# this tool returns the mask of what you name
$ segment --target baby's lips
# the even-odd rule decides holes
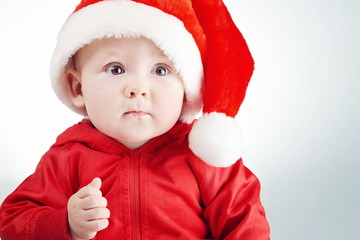
[[[149,115],[147,112],[141,111],[130,111],[123,113],[126,115],[137,116],[141,117],[139,116],[144,116]]]

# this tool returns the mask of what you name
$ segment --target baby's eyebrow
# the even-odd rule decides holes
[[[157,55],[153,57],[156,59],[156,60],[164,62],[169,64],[174,65],[174,63],[170,60],[168,56],[164,55],[160,55],[156,54]]]

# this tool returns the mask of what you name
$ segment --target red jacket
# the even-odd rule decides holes
[[[190,125],[178,123],[167,133],[151,140],[137,150],[131,150],[95,129],[87,119],[70,128],[58,137],[57,141],[42,158],[34,173],[25,180],[3,203],[0,210],[0,236],[2,240],[15,239],[69,239],[66,208],[69,197],[98,176],[104,181],[101,190],[108,202],[108,207],[111,213],[108,228],[97,233],[95,239],[224,239],[265,240],[269,239],[269,227],[259,197],[260,187],[258,179],[244,166],[241,160],[229,168],[217,168],[209,166],[195,156],[189,148],[187,136],[191,128]]]

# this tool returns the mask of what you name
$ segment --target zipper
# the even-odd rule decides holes
[[[140,240],[141,239],[141,235],[140,208],[140,197],[139,190],[140,186],[139,175],[139,151],[137,150],[131,150],[130,155],[130,164],[132,172],[132,177],[130,187],[130,191],[132,194],[130,201],[132,202],[131,215],[131,221],[132,239],[136,240]]]

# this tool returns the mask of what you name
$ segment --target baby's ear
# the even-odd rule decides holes
[[[79,72],[75,69],[74,68],[70,68],[66,70],[65,74],[67,87],[69,92],[69,95],[74,105],[75,106],[79,108],[84,108],[85,106],[84,98],[83,97],[81,80]]]

